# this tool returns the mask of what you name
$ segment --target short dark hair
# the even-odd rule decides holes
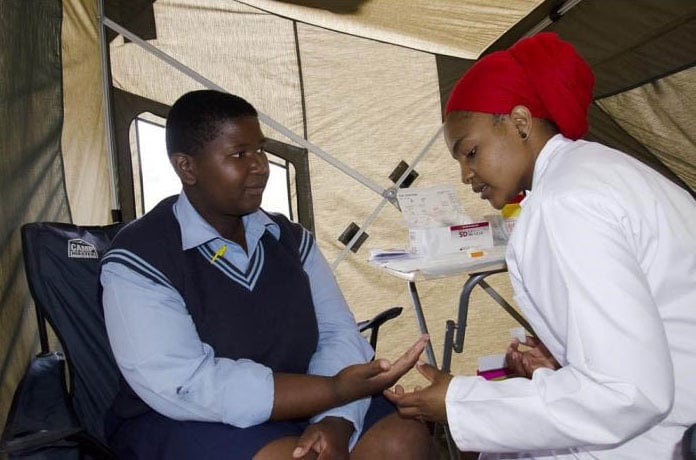
[[[186,93],[177,100],[170,109],[167,119],[165,132],[167,152],[170,157],[176,153],[196,154],[206,143],[214,139],[219,133],[220,124],[228,120],[248,116],[258,117],[256,109],[243,98],[227,93],[214,90],[199,90]]]

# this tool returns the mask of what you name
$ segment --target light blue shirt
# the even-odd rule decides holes
[[[123,376],[137,394],[154,410],[172,419],[219,422],[241,427],[251,426],[267,421],[271,414],[274,396],[274,383],[271,368],[247,359],[234,360],[215,356],[214,350],[200,339],[182,296],[175,289],[156,283],[121,264],[111,262],[104,265],[101,276],[105,322],[112,350]],[[348,365],[370,361],[374,352],[357,330],[356,324],[326,260],[314,244],[304,264],[304,269],[308,276],[318,324],[319,338],[317,349],[310,361],[308,374],[332,376]],[[261,210],[243,217],[248,253],[236,243],[225,239],[199,215],[182,192],[173,209],[182,233],[182,245],[185,250],[210,242],[214,251],[226,244],[227,249],[222,256],[242,271],[246,270],[250,257],[266,230],[279,239],[280,228]],[[344,418],[352,422],[355,428],[351,443],[352,448],[360,434],[370,399],[366,398],[325,412],[311,418],[314,422],[330,415]]]

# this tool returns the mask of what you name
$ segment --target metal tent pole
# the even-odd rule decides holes
[[[110,70],[108,48],[104,26],[106,19],[104,9],[104,0],[98,0],[98,24],[100,47],[100,58],[102,78],[104,117],[107,157],[107,165],[110,178],[111,204],[112,221],[120,221],[120,203],[119,190],[116,170],[115,166],[116,162],[116,153],[113,130],[111,100],[110,93],[111,89]]]
[[[338,255],[331,265],[332,270],[335,270],[340,263],[345,257],[352,246],[372,223],[376,218],[380,211],[383,209],[387,202],[391,202],[396,204],[396,194],[402,182],[408,177],[411,172],[427,153],[430,149],[436,140],[441,134],[445,127],[441,126],[422,150],[413,160],[410,165],[398,179],[394,186],[385,191],[382,199],[375,209],[365,220],[356,233],[346,246]]]

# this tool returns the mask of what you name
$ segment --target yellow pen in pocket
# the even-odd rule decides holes
[[[211,259],[211,263],[215,263],[215,262],[218,258],[223,256],[225,254],[227,247],[226,245],[222,245],[214,254]]]

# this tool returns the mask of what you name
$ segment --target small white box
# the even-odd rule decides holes
[[[409,229],[409,236],[412,253],[424,257],[432,257],[447,254],[463,252],[473,248],[488,248],[494,245],[492,230],[489,221],[480,221],[472,223],[432,228],[417,228]]]

